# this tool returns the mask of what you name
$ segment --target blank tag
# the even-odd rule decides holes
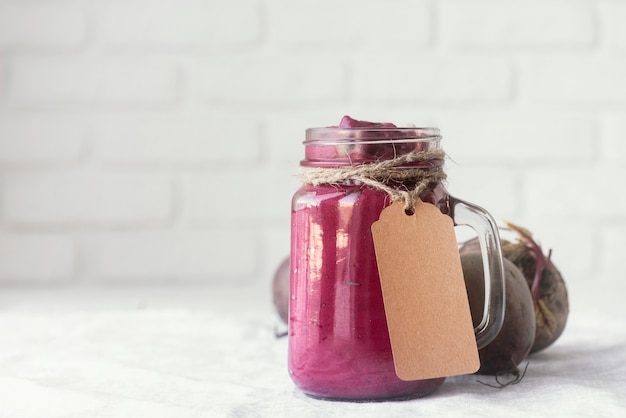
[[[480,364],[466,289],[452,220],[433,205],[417,200],[414,215],[406,215],[403,202],[396,202],[383,210],[379,220],[371,225],[394,361],[397,376],[403,380],[416,380],[473,373],[479,369]]]

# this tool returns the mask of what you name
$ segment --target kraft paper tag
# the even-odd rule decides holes
[[[480,363],[465,284],[452,220],[433,205],[417,200],[413,215],[406,215],[403,202],[396,202],[383,210],[379,220],[372,225],[375,249],[394,361],[397,376],[403,380],[416,380],[473,373],[479,369]]]

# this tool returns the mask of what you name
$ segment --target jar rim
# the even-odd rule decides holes
[[[305,147],[305,158],[300,162],[300,166],[327,167],[352,166],[396,158],[402,155],[414,152],[428,152],[440,149],[441,134],[439,128],[393,127],[363,127],[349,128],[327,127],[325,128],[310,128],[306,130],[306,135],[303,143]],[[430,166],[440,164],[437,162],[428,162]],[[423,161],[414,165],[424,165]]]
[[[433,127],[356,127],[350,128],[328,127],[306,128],[304,145],[328,145],[339,144],[349,142],[353,144],[360,143],[366,143],[370,144],[394,142],[394,143],[423,142],[437,141],[441,139],[440,129]]]

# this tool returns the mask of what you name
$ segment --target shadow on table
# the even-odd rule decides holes
[[[486,396],[485,394],[501,391],[536,391],[538,385],[565,385],[569,384],[590,387],[606,387],[608,381],[617,384],[626,380],[626,345],[623,341],[622,342],[599,343],[594,347],[590,345],[579,346],[567,345],[550,347],[544,351],[531,355],[519,365],[520,373],[525,372],[519,381],[510,385],[502,385],[516,379],[515,375],[504,374],[498,377],[487,375],[469,375],[449,377],[440,390],[430,396],[435,397],[445,397],[458,394]]]

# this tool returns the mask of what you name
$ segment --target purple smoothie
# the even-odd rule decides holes
[[[347,181],[339,186],[320,186],[304,185],[295,193],[292,203],[291,286],[289,328],[289,373],[298,388],[312,397],[348,400],[375,400],[420,397],[436,390],[443,382],[445,378],[411,381],[400,380],[396,375],[392,355],[370,225],[379,219],[381,211],[392,202],[386,193],[354,182]],[[342,147],[324,149],[312,150],[305,161],[303,165],[314,166],[345,165],[345,161],[371,161],[398,149],[385,144],[365,142],[351,147],[348,156],[341,154]],[[448,194],[440,183],[432,183],[422,197],[424,201],[437,205],[445,213]],[[377,124],[358,127],[395,127],[390,124]]]

